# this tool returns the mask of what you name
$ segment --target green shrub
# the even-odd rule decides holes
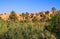
[[[49,23],[50,21],[50,26],[47,27],[47,31],[48,30],[52,33],[56,35],[57,39],[60,39],[60,13],[56,14],[53,18],[52,16],[52,20],[51,18],[50,20]]]

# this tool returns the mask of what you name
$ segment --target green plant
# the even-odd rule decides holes
[[[55,34],[57,38],[58,39],[60,39],[60,13],[56,14],[53,18],[52,16],[52,19],[50,19],[50,26],[47,27],[47,31],[48,29],[50,32]]]
[[[9,17],[10,19],[10,20],[14,21],[18,20],[18,18],[15,12],[16,11],[12,11]]]

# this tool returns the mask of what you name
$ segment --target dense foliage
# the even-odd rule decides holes
[[[48,31],[46,30],[44,30],[44,23],[38,23],[40,22],[35,23],[29,22],[20,22],[8,21],[4,21],[0,20],[0,39],[51,39],[52,37],[52,39],[56,37]]]
[[[60,12],[58,13],[53,17],[52,18],[50,21],[50,25],[47,30],[51,31],[50,32],[55,34],[57,38],[58,39],[60,39]]]
[[[12,11],[9,17],[9,18],[11,21],[15,21],[19,19],[18,18],[15,12],[16,11]]]
[[[14,11],[11,12],[10,19],[11,21],[4,21],[2,19],[0,19],[0,39],[60,39],[60,13],[59,13],[52,17],[52,19],[46,21],[46,20],[45,21],[44,20],[43,21],[37,21],[37,18],[35,16],[31,22],[27,20],[24,20],[24,21],[17,21],[17,16],[16,16],[16,13]],[[26,15],[26,17],[28,16],[28,13],[25,14],[22,14],[24,16]],[[47,14],[48,12],[46,12]],[[45,16],[44,16],[45,17]],[[27,19],[28,19],[28,18]]]

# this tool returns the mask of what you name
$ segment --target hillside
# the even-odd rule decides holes
[[[0,14],[0,39],[60,39],[60,13],[58,10],[57,14],[56,14],[52,12],[47,12],[49,11],[45,12],[41,12],[33,14],[34,13],[29,14],[31,13],[25,13],[19,14],[13,11],[9,14],[4,13],[6,14]]]
[[[55,15],[51,12],[49,12],[45,11],[47,12],[43,12],[35,13],[36,14],[26,12],[26,13],[19,14],[15,12],[17,17],[19,21],[23,20],[27,20],[28,18],[29,22],[30,20],[31,22],[34,17],[39,21],[44,18],[45,15],[45,18],[51,19],[51,15]],[[5,14],[0,14],[0,18],[1,18],[6,21],[6,20],[10,20],[9,19],[10,14],[4,13]],[[14,12],[13,10],[12,12]]]

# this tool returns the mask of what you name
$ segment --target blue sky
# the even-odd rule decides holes
[[[11,12],[13,10],[17,12],[34,12],[47,11],[47,10],[51,11],[51,8],[54,7],[58,10],[60,10],[60,0],[0,0],[0,13]]]

